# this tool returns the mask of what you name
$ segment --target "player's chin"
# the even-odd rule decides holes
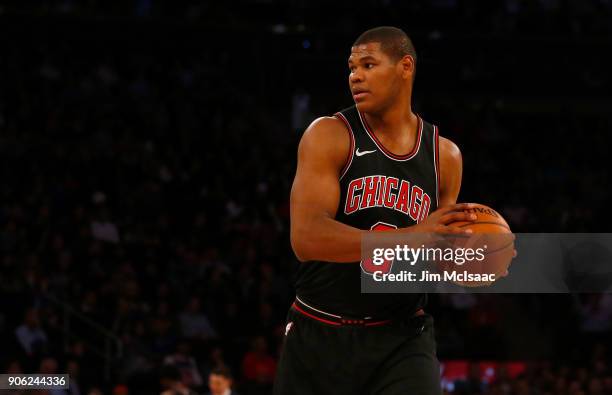
[[[359,112],[366,113],[372,112],[375,107],[370,101],[366,99],[361,99],[363,100],[355,101],[356,106]]]

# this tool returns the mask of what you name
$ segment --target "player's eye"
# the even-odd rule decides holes
[[[374,64],[370,63],[366,63],[365,66],[366,69],[370,69],[374,67]]]

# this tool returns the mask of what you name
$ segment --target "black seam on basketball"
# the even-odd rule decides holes
[[[492,254],[503,250],[507,248],[514,243],[514,240],[512,240],[512,241],[504,246],[497,249],[491,251],[487,251],[487,254]]]
[[[471,225],[476,224],[487,224],[496,225],[502,227],[506,229],[511,230],[508,226],[496,222],[488,221],[478,221],[474,222],[471,222],[463,225],[457,226],[461,228]],[[485,233],[487,232],[482,232]]]

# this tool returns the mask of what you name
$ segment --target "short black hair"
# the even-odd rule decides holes
[[[232,378],[231,372],[228,368],[224,367],[220,366],[222,367],[217,367],[211,370],[210,374],[219,375],[231,380]]]
[[[398,61],[407,55],[412,56],[416,65],[416,61],[417,57],[415,49],[411,40],[405,32],[397,27],[387,26],[381,26],[366,31],[360,35],[354,43],[353,46],[376,42],[381,44],[381,50],[391,57],[394,61]]]

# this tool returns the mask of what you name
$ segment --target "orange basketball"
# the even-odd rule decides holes
[[[468,287],[484,286],[492,284],[491,275],[497,280],[505,275],[514,255],[514,236],[507,222],[496,210],[478,203],[475,208],[465,211],[477,215],[476,221],[458,221],[448,225],[471,229],[474,233],[466,236],[448,237],[443,244],[448,247],[469,249],[481,251],[476,257],[481,259],[476,259],[460,265],[456,265],[456,260],[452,262],[445,260],[438,262],[440,271],[457,271],[459,280],[451,281],[457,284]],[[465,277],[470,277],[475,281],[464,281]]]

